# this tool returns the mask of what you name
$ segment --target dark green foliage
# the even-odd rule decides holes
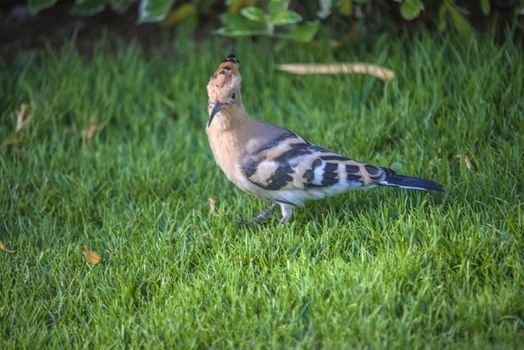
[[[214,33],[229,36],[240,36],[263,35],[301,42],[308,42],[312,40],[318,31],[319,24],[318,20],[297,24],[303,20],[301,15],[292,10],[288,9],[289,1],[277,0],[270,0],[267,6],[267,11],[254,6],[241,8],[239,14],[233,13],[226,13],[220,17],[225,26]]]
[[[139,22],[158,22],[163,20],[168,14],[175,0],[140,0],[139,11]]]
[[[225,6],[222,1],[212,0],[198,0],[181,2],[173,0],[76,0],[70,12],[76,15],[92,15],[109,8],[121,13],[127,11],[130,5],[138,4],[138,23],[164,21],[171,14],[171,20],[166,21],[163,25],[173,25],[187,18],[197,19],[200,15],[205,22],[219,17],[224,27],[215,30],[216,34],[233,37],[259,35],[300,42],[310,42],[316,35],[322,22],[322,27],[335,32],[340,31],[340,23],[350,24],[362,20],[370,22],[390,23],[396,21],[419,19],[430,24],[435,24],[441,32],[451,27],[466,37],[474,32],[470,21],[485,22],[490,14],[494,14],[495,21],[499,26],[515,20],[516,14],[524,9],[523,1],[506,2],[492,1],[497,6],[491,6],[490,0],[464,1],[458,4],[453,0],[425,1],[419,0],[382,0],[378,1],[362,0],[323,0],[307,2],[283,0],[252,1],[238,0],[227,1]],[[29,0],[28,5],[31,13],[35,14],[44,9],[54,5],[57,0]],[[500,11],[502,18],[497,17]]]
[[[35,14],[42,10],[52,6],[58,1],[56,0],[28,0],[28,4],[31,14]]]
[[[403,17],[408,20],[411,20],[417,17],[424,8],[424,3],[420,0],[402,0],[401,2],[400,11]]]

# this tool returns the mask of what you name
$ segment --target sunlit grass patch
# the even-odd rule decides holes
[[[174,49],[146,55],[133,44],[122,46],[114,53],[96,51],[90,59],[80,57],[72,45],[31,58],[21,57],[12,64],[0,63],[0,238],[15,254],[0,251],[0,343],[2,348],[129,347],[338,348],[488,348],[516,348],[524,342],[524,243],[523,232],[524,62],[522,50],[509,42],[499,45],[484,37],[466,44],[449,37],[434,40],[426,34],[413,38],[379,37],[373,45],[356,44],[353,50],[329,55],[293,45],[274,55],[268,42],[240,42],[224,48],[219,42],[197,45],[179,40]],[[214,164],[204,130],[207,117],[205,86],[216,65],[232,50],[241,60],[244,104],[251,114],[294,130],[309,140],[355,158],[440,182],[446,187],[446,194],[421,193],[382,188],[346,194],[307,206],[285,227],[278,226],[278,216],[259,227],[239,227],[235,220],[255,214],[266,204],[234,189]],[[273,70],[277,63],[359,61],[382,65],[395,71],[396,79],[387,83],[363,75],[295,76]],[[16,113],[25,102],[30,121],[16,133]],[[84,246],[100,255],[102,262],[92,266],[81,253]],[[216,198],[215,213],[211,213],[207,198]]]

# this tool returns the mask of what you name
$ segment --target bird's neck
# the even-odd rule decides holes
[[[241,104],[238,106],[231,106],[218,112],[213,119],[211,123],[206,129],[208,140],[216,162],[230,180],[240,186],[242,185],[236,181],[239,177],[238,173],[239,169],[237,165],[240,158],[244,151],[254,129],[255,120],[248,115]]]
[[[246,112],[242,103],[238,103],[229,107],[218,112],[209,126],[207,131],[220,132],[233,132],[236,130],[241,128],[252,119]]]

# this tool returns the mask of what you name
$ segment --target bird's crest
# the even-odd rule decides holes
[[[234,54],[230,54],[229,56],[225,58],[222,62],[224,63],[225,62],[230,62],[235,64],[235,65],[239,66],[239,61]]]
[[[231,81],[236,77],[239,77],[239,60],[234,56],[236,55],[231,54],[223,60],[212,77],[210,83],[216,87],[221,88],[225,86],[230,85]]]

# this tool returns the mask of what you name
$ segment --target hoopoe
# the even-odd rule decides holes
[[[294,209],[302,207],[307,200],[319,199],[354,189],[381,186],[391,186],[409,189],[443,192],[443,187],[434,182],[414,177],[399,175],[390,169],[371,165],[353,160],[328,149],[310,143],[298,135],[284,128],[250,117],[243,107],[241,92],[241,77],[239,71],[239,62],[234,55],[229,55],[219,66],[207,85],[208,99],[208,118],[206,130],[213,155],[216,162],[223,171],[228,179],[241,189],[254,195],[272,202],[270,206],[254,218],[254,224],[267,218],[276,205],[280,205],[282,214],[281,223],[284,224],[291,216]]]

